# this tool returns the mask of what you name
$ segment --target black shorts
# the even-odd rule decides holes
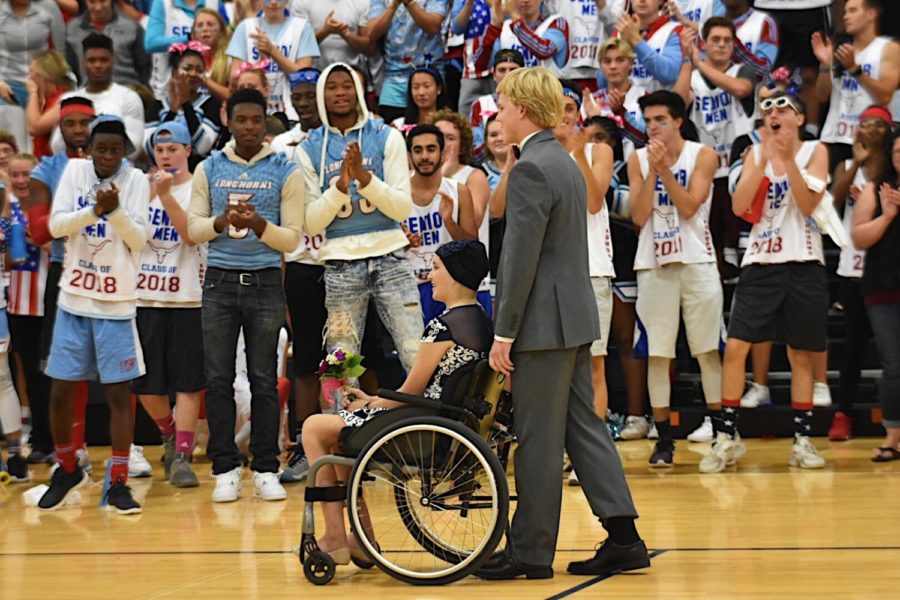
[[[41,334],[40,346],[41,366],[42,372],[46,365],[49,356],[57,309],[59,290],[59,282],[61,278],[62,270],[62,263],[50,262],[49,264],[44,296],[44,303],[45,317]]]
[[[749,265],[742,270],[735,292],[728,330],[728,337],[752,343],[780,341],[797,350],[819,352],[827,350],[827,321],[829,302],[826,268],[818,262],[767,265]]]
[[[291,262],[286,264],[284,288],[293,331],[293,363],[295,376],[309,375],[317,371],[320,361],[325,357],[323,334],[327,318],[327,311],[325,305],[324,267]]]
[[[832,31],[831,7],[820,7],[811,9],[799,10],[766,10],[774,19],[778,27],[779,49],[776,65],[792,68],[801,67],[816,68],[819,63],[812,51],[811,38],[814,32],[819,31],[829,35]]]
[[[146,375],[133,381],[132,387],[135,394],[156,395],[167,395],[171,392],[194,393],[206,388],[201,312],[201,308],[148,308],[138,307],[136,321],[141,343],[146,370]]]

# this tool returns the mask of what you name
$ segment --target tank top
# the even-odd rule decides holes
[[[742,267],[752,264],[781,264],[795,262],[818,262],[824,265],[824,254],[821,234],[810,219],[803,216],[792,196],[787,174],[776,176],[770,164],[766,164],[765,174],[770,180],[765,206],[762,217],[751,229],[747,249],[742,261]],[[811,141],[803,143],[794,161],[802,171],[806,168],[815,152],[818,142]],[[761,161],[761,145],[753,145],[755,161]]]
[[[442,197],[438,192],[427,206],[421,206],[413,203],[412,211],[409,217],[405,220],[405,224],[411,233],[420,235],[422,239],[422,245],[416,248],[408,247],[406,253],[418,283],[426,283],[436,251],[441,245],[452,241],[452,237],[445,226],[439,210]],[[458,185],[457,181],[444,177],[439,187],[439,191],[447,194],[453,200],[453,217],[458,223],[459,213],[459,206]]]
[[[838,276],[852,278],[863,278],[864,266],[866,251],[855,248],[852,243],[851,232],[856,201],[849,194],[844,204],[843,227],[851,241],[850,245],[841,249],[837,271]],[[854,177],[852,184],[862,188],[869,182],[860,167]],[[853,160],[844,161],[845,169],[849,169]]]
[[[613,264],[613,250],[608,211],[605,201],[601,210],[594,214],[587,213],[587,223],[589,270],[591,277],[615,277],[615,270]],[[589,167],[593,168],[592,155],[594,144],[590,143],[585,146],[585,153]]]
[[[867,108],[876,103],[870,93],[849,72],[844,71],[839,79],[832,77],[832,87],[829,111],[822,131],[821,142],[828,143],[852,144],[859,121],[859,115]],[[856,61],[863,71],[875,79],[879,78],[884,50],[891,42],[890,38],[881,35],[875,39],[864,49],[856,55]]]
[[[655,268],[673,263],[707,263],[716,261],[709,225],[710,199],[712,195],[712,185],[705,200],[690,219],[683,219],[663,186],[661,179],[656,177],[653,210],[650,218],[640,231],[634,269],[638,270]],[[683,188],[688,188],[700,152],[704,145],[686,140],[683,150],[670,170]],[[645,147],[636,151],[642,175],[645,179],[649,170],[648,152]],[[645,185],[651,184],[645,180]]]
[[[759,44],[761,39],[764,23],[769,15],[765,12],[750,8],[750,14],[736,30],[737,37],[751,53]]]
[[[568,61],[562,71],[563,77],[574,78],[592,77],[600,67],[599,60],[599,49],[605,40],[605,30],[597,12],[596,2],[592,0],[558,0],[558,12],[565,18],[569,28],[569,50]],[[593,73],[585,73],[585,69],[592,69]]]
[[[721,88],[711,86],[699,71],[693,71],[690,84],[694,95],[694,100],[690,108],[690,118],[697,127],[701,143],[711,147],[718,154],[719,162],[715,178],[726,177],[729,171],[731,148],[735,139],[753,130],[753,121],[745,112],[741,101]],[[727,76],[736,77],[742,66],[735,64],[725,71]]]
[[[546,68],[557,77],[561,76],[562,71],[557,65],[553,57],[542,60],[533,55],[529,49],[522,44],[511,28],[512,20],[505,20],[502,26],[500,37],[501,49],[515,49],[522,53],[525,60],[525,67],[532,67],[541,66]],[[537,36],[543,37],[546,32],[550,27],[562,15],[556,14],[552,14],[542,21],[534,31]]]
[[[138,307],[200,308],[202,299],[202,285],[205,272],[208,244],[204,243],[191,246],[183,242],[171,221],[159,196],[150,199],[147,223],[147,243],[141,253],[138,264],[137,283]],[[189,211],[192,182],[188,181],[172,187],[171,193],[185,211]]]
[[[653,76],[641,63],[637,58],[635,58],[632,79],[632,86],[640,90],[640,96],[663,88],[662,84],[657,80]],[[669,21],[657,29],[645,40],[648,44],[655,52],[660,53],[666,45],[670,35],[673,35],[679,24],[673,21]]]
[[[478,227],[478,239],[486,248],[490,248],[489,223],[490,219],[489,214],[489,206],[487,206],[482,220]],[[460,184],[465,186],[470,175],[477,169],[468,165],[464,166],[450,178]],[[489,289],[487,277],[480,286],[478,291],[484,291]]]

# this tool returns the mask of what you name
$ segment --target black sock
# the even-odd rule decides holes
[[[613,543],[620,546],[627,546],[639,542],[640,538],[635,527],[635,518],[631,517],[613,517],[601,522],[608,533],[608,539]]]
[[[708,409],[708,414],[711,420],[713,428],[713,439],[715,440],[719,432],[724,432],[723,418],[721,409],[718,410]]]
[[[794,434],[795,439],[798,437],[806,437],[810,436],[811,430],[810,420],[812,416],[812,409],[810,408],[799,409],[795,407],[793,410]]]
[[[723,406],[721,416],[721,431],[727,434],[730,438],[734,439],[736,435],[739,416],[739,407]]]
[[[656,421],[654,418],[654,422],[659,436],[659,443],[674,445],[669,418],[663,421]]]

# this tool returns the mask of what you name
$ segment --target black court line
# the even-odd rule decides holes
[[[574,594],[616,575],[616,573],[598,576],[596,577],[548,598],[547,600],[559,600]],[[667,550],[655,550],[648,555],[651,560],[667,552]]]

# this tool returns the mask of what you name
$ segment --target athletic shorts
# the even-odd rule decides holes
[[[638,236],[633,227],[618,220],[612,220],[610,224],[610,234],[614,251],[613,260],[616,276],[612,283],[613,292],[623,302],[631,304],[636,302],[638,295],[638,291],[635,272],[633,268],[637,250]]]
[[[446,309],[445,304],[433,299],[431,283],[419,283],[418,287],[424,322],[427,325],[433,318],[441,315]],[[492,316],[492,299],[489,291],[479,291],[476,295],[477,302],[482,306],[489,317]]]
[[[67,312],[60,307],[57,311],[53,332],[53,338],[46,373],[50,378],[68,381],[97,380],[104,384],[118,383],[133,380],[145,374],[143,355],[135,319],[118,320],[79,316]]]
[[[325,357],[323,332],[327,321],[327,312],[325,301],[324,266],[311,265],[292,262],[286,264],[284,287],[287,305],[290,316],[293,333],[293,364],[295,376],[303,376],[316,373],[321,361]]]
[[[138,307],[136,320],[147,373],[133,382],[133,391],[137,394],[167,396],[170,392],[195,393],[207,388],[203,367],[204,361],[201,308],[149,308]]]
[[[637,313],[646,332],[648,343],[648,355],[652,357],[676,358],[676,344],[680,323],[679,314],[684,322],[690,351],[694,356],[719,349],[722,337],[723,293],[716,263],[677,264],[637,271],[639,294],[636,305]]]
[[[819,63],[812,51],[810,40],[814,32],[819,31],[829,34],[832,30],[831,23],[831,7],[821,7],[812,9],[796,10],[775,10],[767,9],[766,11],[775,21],[778,27],[779,47],[778,56],[776,62],[777,66],[786,66],[790,68],[803,67],[817,67]]]
[[[826,270],[824,266],[816,262],[766,265],[749,265],[742,270],[735,292],[728,330],[728,337],[752,343],[780,341],[797,350],[818,352],[827,350],[827,321],[829,298]]]
[[[600,325],[601,338],[591,343],[591,357],[606,356],[610,332],[611,324],[613,300],[612,295],[612,289],[610,281],[610,277],[591,277],[591,282],[597,307]]]

